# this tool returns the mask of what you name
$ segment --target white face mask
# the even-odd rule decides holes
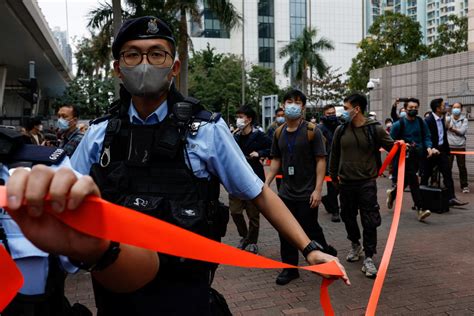
[[[238,129],[243,130],[247,125],[247,123],[246,123],[244,118],[237,118],[236,123],[236,125]]]

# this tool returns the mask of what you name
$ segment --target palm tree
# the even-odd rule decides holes
[[[288,61],[284,65],[284,73],[288,76],[293,65],[296,66],[296,72],[295,79],[301,82],[303,92],[307,94],[308,70],[309,67],[313,68],[321,78],[327,72],[328,66],[321,55],[320,51],[327,50],[332,50],[335,48],[329,39],[322,37],[317,42],[312,42],[317,36],[317,29],[313,28],[305,28],[300,36],[291,42],[282,49],[279,54],[280,58],[289,57]]]
[[[125,0],[128,11],[123,11],[122,16],[124,19],[147,15],[153,15],[158,16],[170,23],[173,29],[178,29],[177,39],[178,51],[181,63],[181,69],[179,79],[179,89],[182,94],[187,95],[188,91],[188,55],[190,40],[188,29],[187,17],[189,16],[193,22],[201,23],[202,11],[200,7],[201,1],[197,0],[135,0]],[[237,26],[241,18],[232,4],[230,0],[204,0],[206,7],[213,12],[224,28],[230,30]],[[91,11],[89,15],[90,20],[88,26],[94,30],[98,29],[109,34],[113,34],[112,29],[112,19],[113,15],[112,6],[107,3],[101,3],[98,8]]]

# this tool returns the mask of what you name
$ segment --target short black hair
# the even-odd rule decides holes
[[[436,109],[442,105],[443,101],[443,99],[441,98],[435,98],[437,99],[433,99],[430,103],[430,107],[432,111],[432,112],[436,112]]]
[[[322,109],[323,114],[324,112],[330,109],[331,109],[336,107],[332,104],[329,104],[325,105]]]
[[[344,103],[349,103],[354,107],[359,106],[363,114],[364,112],[365,114],[367,107],[367,99],[363,94],[359,93],[355,93],[348,96],[344,99]]]
[[[43,124],[40,118],[38,117],[31,117],[27,122],[25,127],[27,131],[31,131],[35,126]]]
[[[385,120],[385,124],[389,123],[387,122],[393,123],[393,120],[390,118],[386,118]]]
[[[256,124],[256,117],[257,115],[255,111],[248,105],[242,105],[236,112],[236,114],[243,114],[252,119],[252,125]]]
[[[406,109],[408,105],[408,103],[412,102],[418,104],[416,105],[420,106],[420,102],[419,99],[415,98],[408,98],[404,103],[403,107]]]
[[[79,118],[80,112],[79,108],[76,106],[72,104],[67,104],[59,106],[58,110],[58,112],[60,108],[65,107],[72,108],[72,114],[74,118]]]
[[[307,98],[303,92],[297,89],[292,89],[285,94],[283,98],[283,102],[284,104],[287,100],[292,99],[294,100],[299,99],[302,101],[304,107],[306,104]]]
[[[284,109],[280,107],[275,110],[275,115],[276,115],[280,112],[284,112]]]

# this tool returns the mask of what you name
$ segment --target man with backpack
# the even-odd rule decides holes
[[[394,142],[378,122],[365,116],[367,105],[367,99],[361,94],[356,93],[344,98],[344,111],[342,115],[345,123],[337,128],[335,132],[331,150],[329,171],[333,184],[340,188],[341,216],[347,232],[347,237],[351,242],[351,249],[345,260],[354,262],[359,260],[363,250],[365,254],[362,270],[368,278],[374,278],[378,272],[373,260],[373,256],[376,252],[377,236],[377,227],[381,225],[380,209],[377,199],[377,191],[376,180],[381,163],[379,148],[383,147],[387,151],[391,150]],[[359,210],[363,229],[363,249],[360,243],[361,234],[357,221]]]
[[[423,209],[422,205],[422,201],[417,173],[420,167],[420,161],[438,153],[437,149],[432,149],[431,134],[425,121],[418,116],[419,100],[414,98],[410,98],[403,104],[407,114],[406,118],[401,118],[392,125],[390,136],[396,140],[403,140],[408,144],[405,166],[405,176],[404,187],[409,186],[419,221],[423,221],[427,217],[431,215],[430,210]],[[393,182],[396,185],[392,188],[387,190],[387,207],[391,209],[396,196],[396,190],[398,163],[398,154],[393,161]]]
[[[283,100],[286,122],[275,131],[273,141],[271,153],[273,157],[269,173],[266,179],[266,184],[270,185],[278,172],[282,169],[283,177],[279,192],[280,197],[310,238],[318,243],[324,251],[336,256],[336,250],[327,244],[321,227],[318,222],[318,208],[322,197],[321,193],[326,170],[326,152],[323,137],[316,125],[306,121],[304,117],[304,110],[306,102],[306,97],[300,90],[291,90],[285,95]],[[299,257],[297,249],[280,233],[280,246],[282,262],[297,266]],[[299,277],[298,269],[284,269],[275,280],[277,284],[284,285]]]

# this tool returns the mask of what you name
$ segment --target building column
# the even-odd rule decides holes
[[[474,51],[474,0],[469,0],[468,3],[468,50],[470,51]]]
[[[6,82],[7,72],[7,67],[4,65],[0,65],[0,116],[3,116],[4,110],[4,98]]]

